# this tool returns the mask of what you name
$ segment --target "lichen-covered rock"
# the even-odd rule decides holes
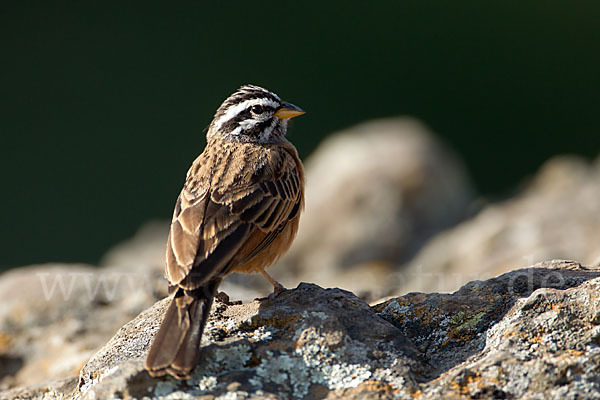
[[[264,299],[244,304],[232,302],[223,293],[216,299],[203,341],[203,357],[190,379],[181,381],[168,377],[153,379],[143,369],[144,358],[169,302],[168,298],[161,300],[121,328],[113,338],[84,365],[77,382],[68,379],[0,392],[1,399],[103,399],[108,398],[149,399],[438,399],[506,398],[549,399],[600,399],[600,268],[584,267],[575,262],[553,261],[510,272],[489,280],[471,282],[453,294],[413,293],[391,299],[371,307],[351,293],[338,289],[323,289],[313,284],[302,284],[272,300]]]
[[[499,398],[559,398],[566,394],[588,397],[600,389],[593,375],[600,369],[599,343],[600,303],[595,294],[600,286],[600,271],[569,262],[552,262],[509,273],[483,282],[472,282],[453,294],[428,294],[414,293],[392,299],[371,308],[350,293],[337,289],[322,289],[314,285],[303,284],[273,300],[258,300],[248,304],[232,304],[222,297],[217,303],[206,331],[204,357],[191,380],[179,381],[170,378],[152,379],[143,371],[143,360],[152,336],[168,303],[168,299],[160,302],[127,325],[82,369],[79,394],[84,398],[104,398],[110,396],[200,398],[352,398],[356,399],[478,397]]]
[[[574,262],[564,261],[556,261],[537,264],[529,268],[510,272],[485,281],[472,281],[453,294],[437,293],[428,294],[420,293],[412,293],[389,300],[373,307],[377,314],[395,325],[418,349],[432,367],[430,379],[439,376],[454,366],[481,352],[489,339],[487,335],[490,328],[505,321],[507,313],[522,299],[545,290],[553,290],[562,292],[570,288],[581,291],[589,291],[587,287],[577,287],[582,283],[600,276],[600,268],[585,268]],[[568,335],[566,327],[561,327],[564,335]],[[585,308],[589,305],[582,303],[580,307]]]
[[[486,334],[484,347],[466,362],[445,372],[435,381],[427,383],[422,392],[429,398],[500,398],[555,399],[600,399],[600,279],[597,278],[570,288],[571,284],[585,280],[585,275],[565,275],[557,273],[548,279],[556,279],[551,288],[540,288],[527,297],[519,298],[498,323],[492,325]]]
[[[338,289],[323,289],[315,285],[301,284],[298,288],[284,293],[272,300],[258,300],[248,304],[232,304],[222,297],[217,300],[203,339],[203,358],[190,380],[178,381],[171,378],[151,379],[143,369],[143,361],[152,338],[166,309],[169,299],[162,300],[121,329],[113,339],[85,365],[81,373],[79,394],[85,399],[104,398],[125,394],[139,398],[145,396],[162,397],[177,391],[184,399],[208,394],[212,398],[237,392],[239,396],[274,398],[310,398],[329,393],[341,393],[349,389],[368,398],[369,392],[378,397],[381,390],[413,392],[419,389],[413,376],[423,369],[414,348],[394,326],[376,315],[365,302],[348,292]]]
[[[78,378],[76,375],[69,378],[60,379],[40,384],[25,386],[2,391],[0,389],[0,399],[5,400],[70,400],[76,397]]]
[[[22,268],[6,272],[0,276],[0,389],[23,385],[37,384],[43,381],[77,375],[82,365],[125,323],[155,302],[159,284],[150,275],[112,268],[100,269],[84,265],[49,264]]]

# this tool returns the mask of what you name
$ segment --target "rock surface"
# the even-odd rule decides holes
[[[0,388],[33,384],[77,374],[82,366],[122,325],[153,304],[161,293],[158,287],[164,286],[162,279],[153,279],[149,274],[143,275],[122,269],[100,269],[84,265],[56,265],[51,264],[16,269],[0,275]]]
[[[576,262],[554,261],[511,272],[486,281],[474,281],[452,294],[411,294],[390,300],[375,307],[381,316],[392,323],[415,344],[427,361],[435,367],[429,381],[420,387],[425,398],[501,398],[553,399],[600,398],[600,382],[597,375],[600,370],[600,296],[600,268],[584,268]]]
[[[600,158],[591,163],[581,158],[561,155],[548,161],[525,188],[512,198],[483,208],[476,216],[437,236],[427,243],[416,257],[389,279],[389,284],[396,289],[395,294],[401,294],[410,291],[439,292],[453,291],[470,280],[483,280],[502,273],[549,259],[576,259],[587,265],[600,265]]]
[[[168,377],[152,379],[143,370],[143,360],[169,300],[161,300],[121,328],[113,338],[84,365],[77,380],[63,379],[46,384],[0,392],[0,398],[93,399],[116,398],[225,399],[396,399],[425,398],[429,399],[498,398],[557,399],[600,398],[600,268],[585,268],[574,262],[554,261],[511,272],[489,280],[471,282],[452,294],[410,293],[371,307],[353,294],[339,289],[323,289],[313,284],[302,284],[272,300],[257,300],[247,304],[233,303],[223,294],[217,299],[203,341],[204,357],[190,380],[178,381]]]
[[[339,289],[324,289],[312,284],[301,284],[297,289],[289,291],[272,300],[255,301],[248,304],[231,304],[226,301],[217,301],[203,340],[205,358],[190,380],[181,382],[168,378],[157,380],[151,379],[143,369],[143,361],[152,338],[168,305],[169,298],[161,301],[127,325],[81,369],[79,393],[85,398],[107,398],[121,392],[136,397],[166,394],[177,390],[197,396],[206,394],[223,395],[232,390],[263,395],[302,398],[332,391],[357,387],[372,377],[397,388],[404,387],[416,389],[416,384],[410,377],[409,371],[420,369],[413,345],[390,324],[375,315],[366,303],[350,293]]]
[[[306,176],[306,205],[297,236],[290,250],[281,260],[280,276],[289,284],[301,280],[314,282],[323,286],[339,286],[360,294],[380,288],[395,267],[411,259],[419,248],[433,235],[465,218],[469,206],[473,198],[473,190],[466,172],[459,158],[419,121],[408,118],[390,118],[365,122],[329,136],[305,162]]]

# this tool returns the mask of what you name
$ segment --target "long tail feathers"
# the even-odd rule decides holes
[[[210,309],[220,281],[211,281],[204,286],[195,290],[190,291],[178,288],[165,315],[162,323],[154,339],[145,362],[145,367],[153,377],[169,374],[180,379],[189,377],[198,360],[201,339],[203,330],[209,315]]]

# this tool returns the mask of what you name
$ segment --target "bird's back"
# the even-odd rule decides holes
[[[256,272],[272,263],[289,248],[297,230],[299,215],[304,203],[303,195],[304,179],[302,166],[294,146],[286,140],[270,144],[244,143],[221,140],[211,140],[203,152],[194,162],[188,172],[185,184],[175,207],[167,249],[166,273],[171,285],[181,284],[187,276],[192,276],[194,281],[184,285],[192,288],[209,280],[218,274],[222,276],[234,272]]]

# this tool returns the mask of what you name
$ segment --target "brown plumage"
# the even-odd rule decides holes
[[[226,100],[216,113],[207,135],[207,146],[188,171],[186,181],[176,203],[167,244],[165,274],[174,296],[146,359],[146,368],[152,376],[159,376],[167,373],[179,378],[187,377],[197,362],[202,333],[220,281],[231,272],[262,273],[274,285],[276,293],[284,288],[264,271],[290,247],[297,231],[300,213],[303,207],[304,178],[302,165],[294,146],[285,139],[287,119],[303,113],[299,108],[284,102],[271,92],[256,86],[244,86]]]

